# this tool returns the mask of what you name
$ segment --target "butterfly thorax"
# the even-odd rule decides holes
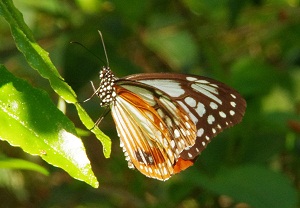
[[[101,81],[100,80],[100,85],[98,89],[97,90],[96,94],[100,99],[100,106],[104,106],[109,105],[115,100],[116,94],[114,84],[116,83],[114,83],[117,79],[110,69],[109,67],[103,67],[101,71],[100,72],[99,77]]]

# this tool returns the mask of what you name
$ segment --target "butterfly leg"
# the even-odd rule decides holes
[[[90,100],[95,96],[93,95],[96,95],[99,90],[99,89],[100,88],[96,89],[92,81],[90,81],[91,84],[94,92],[90,97],[83,101],[84,102],[86,102]]]

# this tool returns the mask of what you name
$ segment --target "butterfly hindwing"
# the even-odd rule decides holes
[[[128,155],[129,164],[132,164],[141,172],[150,177],[157,178],[164,181],[174,174],[174,166],[178,159],[180,154],[185,148],[195,145],[195,125],[188,117],[183,109],[176,103],[170,101],[164,93],[157,90],[157,92],[148,90],[146,86],[136,84],[133,86],[131,82],[126,82],[115,88],[118,95],[114,104],[112,106],[112,113],[114,120],[120,124],[117,127],[121,141],[122,147],[124,144],[125,155]]]

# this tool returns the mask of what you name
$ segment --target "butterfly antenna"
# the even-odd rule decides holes
[[[103,63],[105,64],[105,62],[100,58],[96,55],[94,53],[81,43],[76,41],[72,41],[69,43],[74,44],[76,44],[82,47],[91,54]]]
[[[98,32],[100,36],[104,51],[106,59],[107,65],[109,68],[109,63],[106,49],[103,38],[101,31],[98,30]]]

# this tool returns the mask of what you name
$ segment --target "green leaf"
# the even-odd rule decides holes
[[[190,178],[194,178],[192,184],[197,184],[215,193],[222,195],[227,195],[235,199],[236,202],[243,202],[247,203],[252,207],[260,208],[271,207],[278,207],[285,208],[296,207],[297,201],[297,191],[292,185],[288,178],[279,173],[270,170],[266,168],[254,165],[249,165],[236,168],[220,171],[213,179],[209,178],[205,175],[199,175],[199,172],[194,172],[195,176]]]
[[[97,126],[93,127],[95,125],[89,125],[92,121],[83,108],[79,106],[77,100],[76,95],[72,89],[64,80],[60,75],[51,61],[49,57],[47,52],[40,47],[35,41],[31,31],[25,23],[22,14],[16,9],[11,0],[7,0],[5,1],[0,1],[0,13],[6,20],[9,23],[13,37],[19,50],[23,53],[29,65],[34,69],[38,71],[42,77],[48,79],[54,91],[60,96],[67,102],[70,103],[75,104],[80,118],[85,125],[89,129],[93,128],[96,136],[102,143],[105,157],[107,158],[110,156],[111,148],[111,141],[105,134],[101,132]]]
[[[246,57],[245,58],[241,58],[236,61],[232,67],[232,81],[231,86],[237,89],[245,96],[258,96],[262,97],[269,93],[277,79],[279,78],[275,70],[270,66],[258,59]]]
[[[20,169],[36,171],[42,174],[47,175],[50,173],[44,168],[43,167],[31,162],[20,159],[16,159],[3,157],[0,157],[0,168],[15,169]]]
[[[111,151],[111,141],[108,136],[107,136],[96,126],[95,125],[94,121],[90,118],[86,112],[82,107],[82,106],[77,103],[75,103],[76,108],[78,112],[78,114],[81,120],[86,127],[92,131],[101,142],[103,146],[103,152],[105,157],[108,158],[109,158]]]
[[[287,177],[285,177],[279,173],[277,173],[265,168],[257,166],[246,166],[233,169],[217,177],[212,188],[219,192],[232,196],[237,200],[242,201],[249,203],[253,207],[261,208],[268,207],[282,207],[280,208],[289,207],[295,207],[297,203],[297,192],[292,186],[290,182]]]
[[[146,33],[144,40],[146,45],[162,57],[167,61],[170,66],[178,71],[185,67],[190,66],[196,62],[198,58],[197,53],[197,49],[193,42],[190,34],[185,31],[180,31],[174,30],[166,32],[165,30],[158,30],[156,29],[152,31],[151,30]],[[175,20],[179,21],[177,17],[173,17],[163,16],[157,21],[161,24],[165,23],[169,25],[169,21]],[[158,24],[153,21],[153,25]]]
[[[16,78],[6,70],[4,66],[0,65],[0,72],[1,76],[0,81],[0,139],[7,141],[12,145],[21,147],[26,152],[33,155],[38,155],[52,165],[63,168],[67,172],[73,177],[86,182],[94,187],[98,187],[98,182],[93,173],[82,142],[77,136],[75,127],[71,121],[59,110],[56,107],[46,93],[32,87],[26,82]]]
[[[53,64],[52,64],[47,52],[44,50],[36,43],[30,30],[25,23],[22,15],[14,6],[12,2],[9,0],[4,3],[1,0],[0,4],[1,12],[4,17],[10,25],[11,31],[15,41],[17,48],[23,53],[31,67],[35,69],[39,72],[41,76],[49,80],[52,87],[63,99],[70,103],[77,102],[75,93],[67,83],[63,81],[63,79],[58,72]]]

